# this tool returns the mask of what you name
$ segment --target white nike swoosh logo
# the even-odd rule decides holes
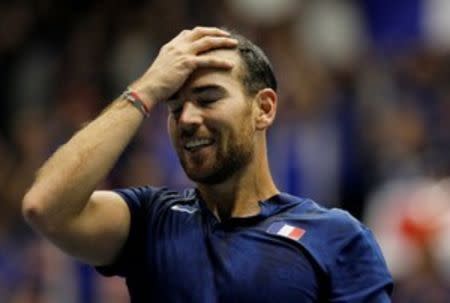
[[[173,205],[171,208],[171,210],[182,212],[186,212],[187,213],[192,214],[199,210],[200,209],[192,208],[184,207],[180,205]]]

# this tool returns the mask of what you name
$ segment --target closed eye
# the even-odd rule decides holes
[[[205,91],[201,93],[195,95],[194,98],[198,103],[199,105],[203,106],[207,106],[211,104],[216,102],[225,97],[225,93],[223,91],[219,90],[211,89],[212,90]]]
[[[217,96],[201,96],[196,99],[199,104],[203,106],[207,106],[219,100],[221,98]]]
[[[208,107],[224,98],[228,96],[227,91],[223,87],[216,85],[205,85],[203,86],[193,87],[190,92],[186,96],[181,96],[175,95],[174,98],[168,100],[167,103],[170,113],[176,117],[182,112],[185,100],[191,100],[195,102],[199,107]]]
[[[205,85],[203,86],[195,87],[192,89],[192,93],[193,99],[197,101],[200,105],[205,105],[205,106],[215,102],[225,97],[227,94],[226,90],[222,87],[217,85]]]

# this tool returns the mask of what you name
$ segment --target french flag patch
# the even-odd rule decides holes
[[[276,222],[272,224],[271,224],[267,230],[268,233],[282,236],[297,241],[305,234],[305,230],[301,228],[290,225],[283,222]]]

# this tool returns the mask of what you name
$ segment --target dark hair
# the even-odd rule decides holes
[[[244,87],[249,95],[254,95],[260,90],[266,88],[271,88],[276,91],[277,89],[277,83],[271,63],[261,48],[242,35],[226,29],[227,31],[231,33],[231,37],[238,40],[237,50],[244,64],[242,79]]]

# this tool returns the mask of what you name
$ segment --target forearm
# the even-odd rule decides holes
[[[23,207],[25,216],[31,223],[39,228],[49,228],[54,227],[76,217],[84,208],[95,188],[106,176],[113,166],[119,156],[136,132],[143,119],[143,115],[127,102],[119,100],[113,103],[110,107],[97,118],[76,134],[64,145],[57,150],[38,172],[35,182],[24,198]]]

